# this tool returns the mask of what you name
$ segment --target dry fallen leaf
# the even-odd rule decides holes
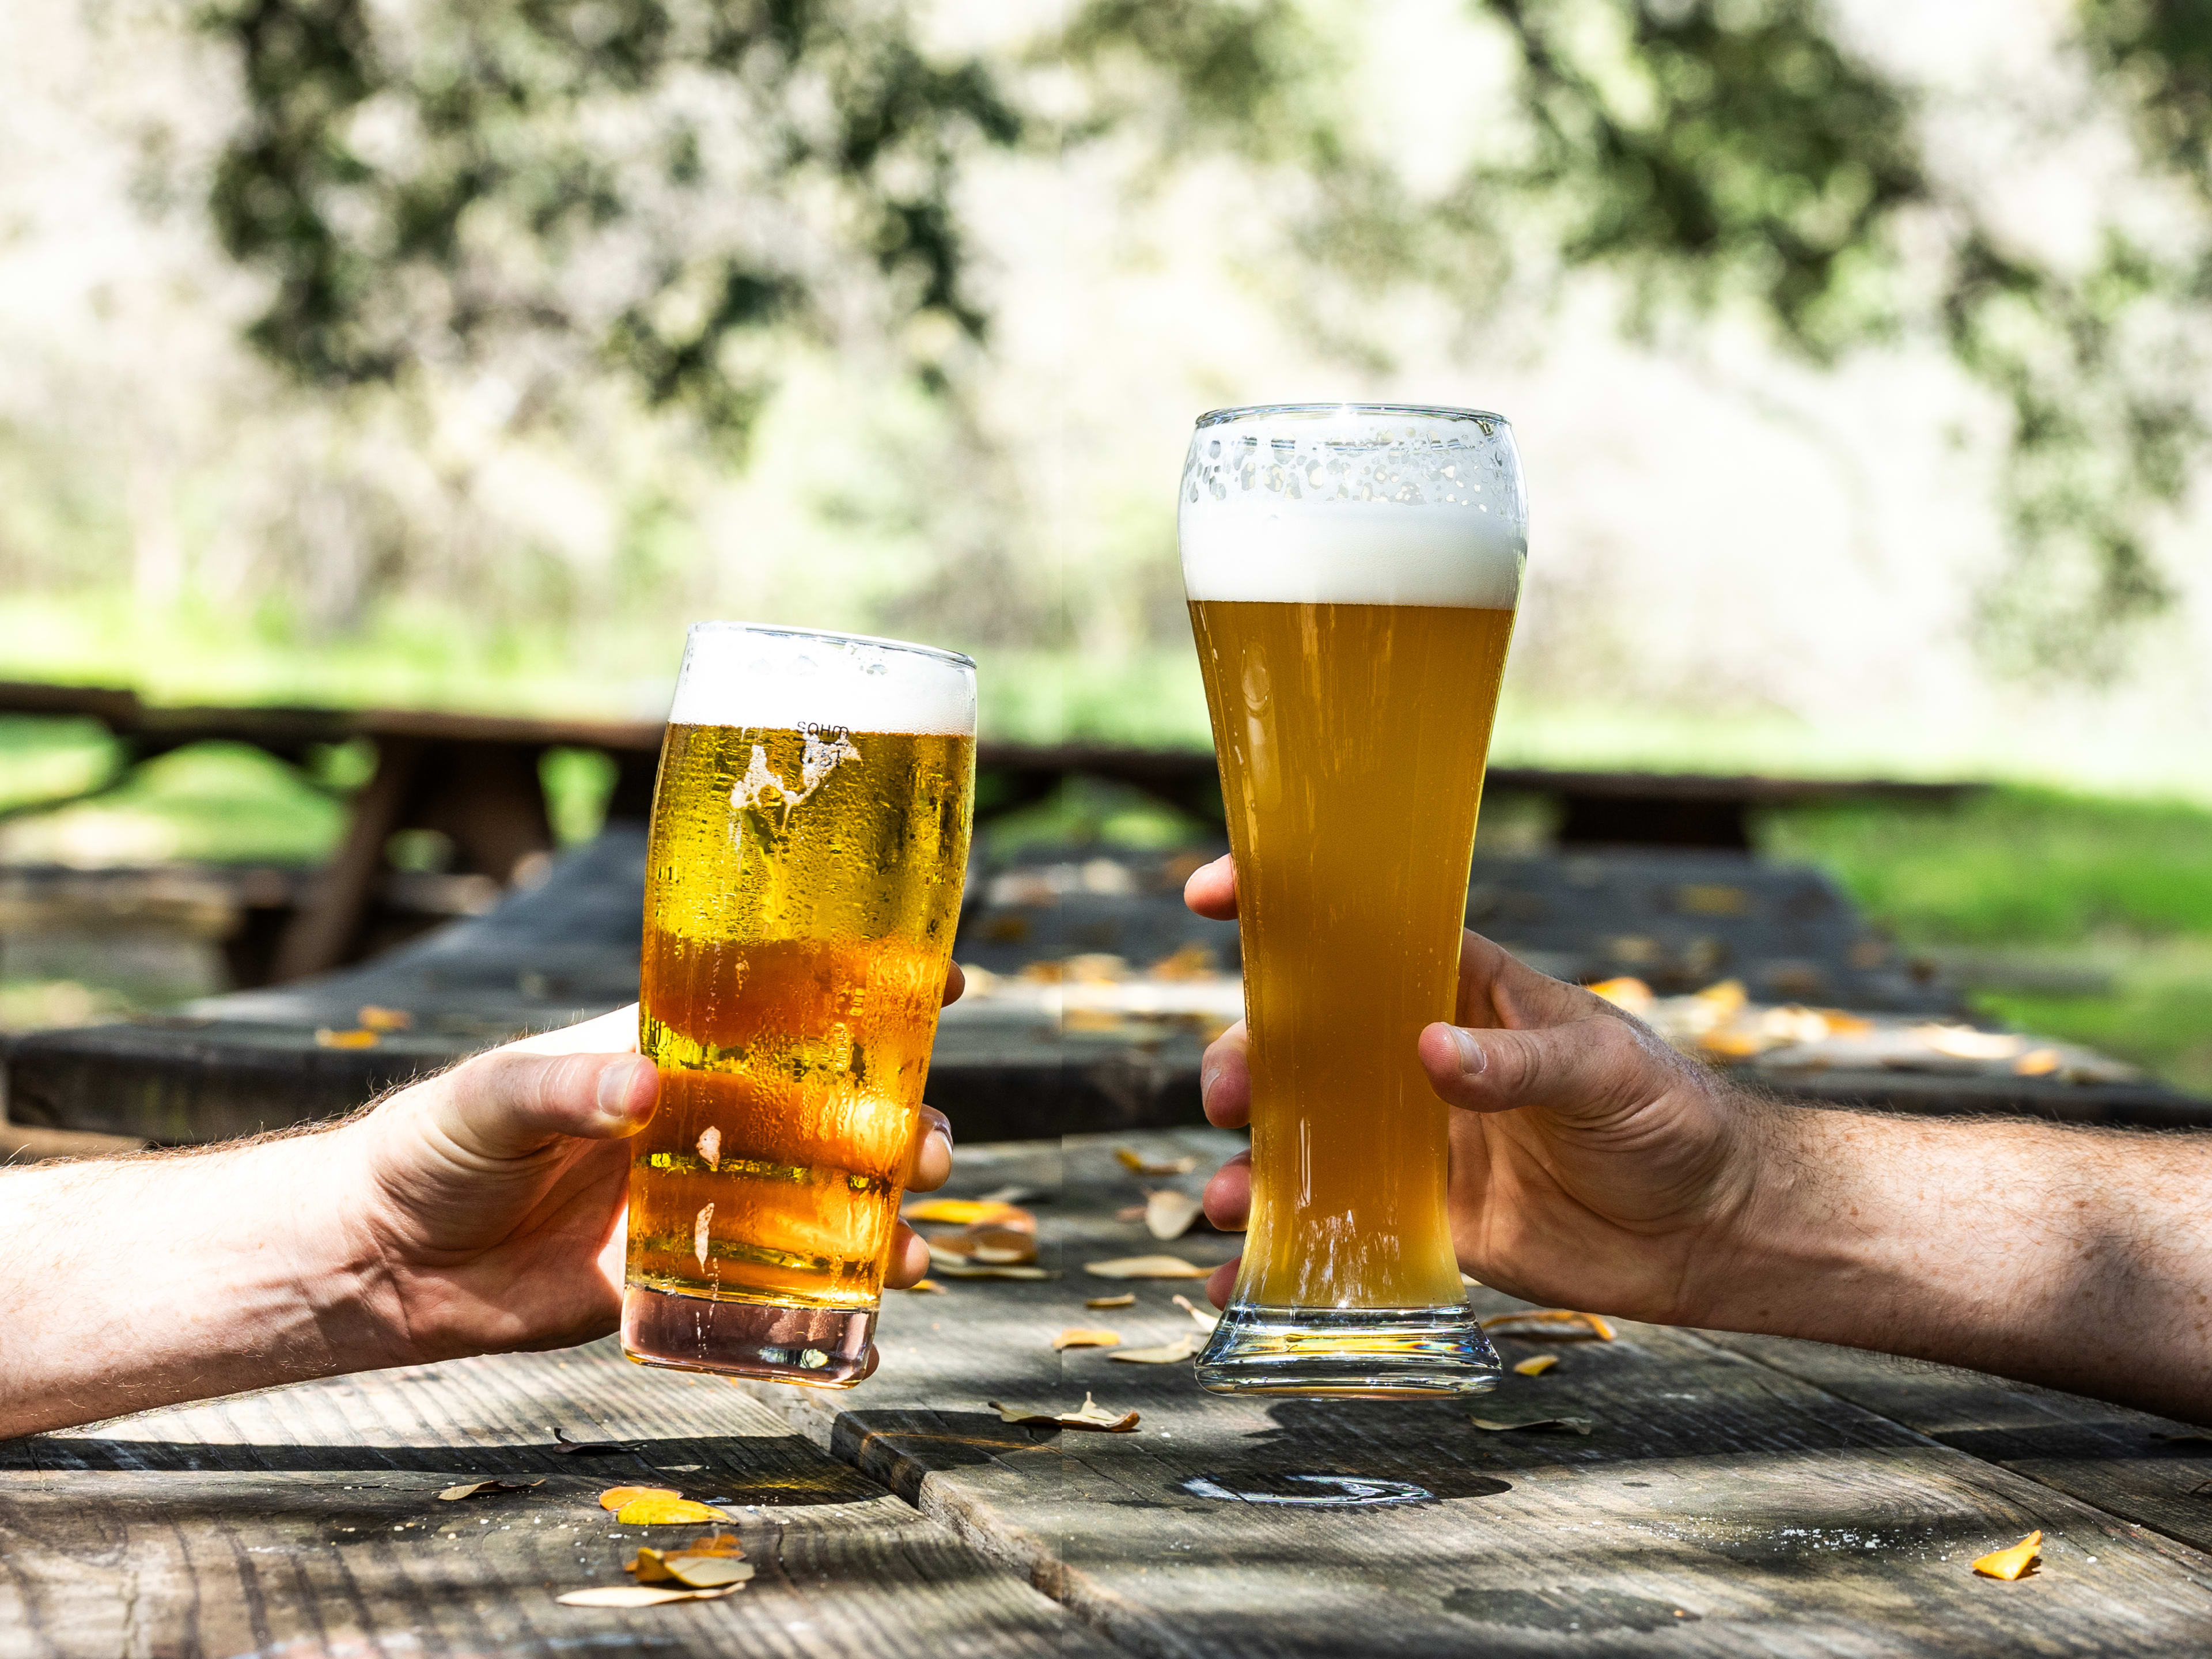
[[[945,1287],[928,1278],[924,1278],[908,1286],[899,1287],[910,1293],[933,1294],[945,1294]]]
[[[693,1589],[718,1588],[744,1583],[755,1577],[754,1566],[729,1553],[665,1552],[642,1547],[627,1565],[641,1584],[676,1582]]]
[[[1484,1331],[1492,1335],[1533,1336],[1555,1340],[1569,1340],[1587,1338],[1610,1341],[1616,1336],[1613,1326],[1601,1316],[1565,1310],[1542,1310],[1492,1315],[1478,1322]]]
[[[412,1024],[412,1016],[405,1011],[368,1004],[357,1011],[357,1024],[361,1027],[374,1032],[395,1031],[407,1029]]]
[[[1117,1347],[1123,1340],[1119,1333],[1105,1328],[1067,1328],[1056,1335],[1053,1340],[1054,1350],[1064,1350],[1073,1347]]]
[[[949,1224],[965,1228],[983,1225],[1006,1227],[1034,1233],[1036,1223],[1034,1214],[1009,1202],[943,1198],[928,1200],[910,1206],[903,1214],[909,1222]]]
[[[611,1441],[576,1441],[569,1439],[556,1424],[550,1430],[557,1443],[556,1449],[563,1455],[594,1456],[632,1453],[639,1449],[634,1443]]]
[[[615,1513],[617,1524],[644,1526],[693,1524],[725,1519],[720,1511],[698,1502],[669,1495],[652,1494],[632,1499]]]
[[[340,1030],[320,1027],[315,1033],[315,1042],[319,1048],[338,1049],[364,1049],[376,1047],[380,1040],[378,1031],[367,1029]]]
[[[980,1266],[1015,1266],[1033,1263],[1037,1256],[1035,1233],[1006,1227],[982,1226],[930,1238],[927,1242],[934,1262]]]
[[[1516,1374],[1529,1377],[1540,1376],[1559,1364],[1558,1356],[1550,1354],[1539,1354],[1518,1362],[1512,1368]]]
[[[1146,1226],[1154,1237],[1165,1241],[1178,1238],[1189,1230],[1203,1210],[1200,1200],[1176,1189],[1161,1189],[1148,1193],[1145,1213]]]
[[[658,1585],[632,1584],[599,1587],[565,1593],[556,1599],[561,1605],[622,1608],[642,1607],[673,1602],[718,1599],[731,1593],[734,1588],[713,1589],[685,1589]]]
[[[2044,1534],[2038,1530],[2033,1532],[2014,1547],[1984,1555],[1972,1562],[1972,1570],[1975,1574],[2002,1580],[2016,1580],[2029,1573],[2038,1563]]]
[[[1182,1309],[1195,1325],[1209,1333],[1215,1329],[1218,1322],[1218,1316],[1200,1308],[1181,1293],[1176,1293],[1170,1298],[1174,1304]]]
[[[1097,1406],[1091,1395],[1087,1392],[1084,1407],[1075,1411],[1054,1414],[1024,1413],[994,1401],[987,1402],[1008,1424],[1028,1425],[1050,1425],[1103,1432],[1133,1432],[1139,1421],[1139,1413],[1133,1409],[1119,1417]]]
[[[1136,1299],[1134,1292],[1125,1292],[1118,1295],[1087,1298],[1084,1304],[1087,1310],[1101,1310],[1133,1306]]]
[[[1117,1259],[1085,1264],[1085,1272],[1092,1276],[1127,1279],[1175,1279],[1206,1278],[1212,1270],[1170,1255],[1160,1255]]]
[[[1049,1197],[1049,1192],[1016,1184],[1010,1184],[981,1195],[975,1201],[985,1204],[1004,1204],[1014,1206],[1022,1206],[1041,1197]]]
[[[495,1479],[456,1485],[439,1491],[437,1498],[445,1501],[459,1501],[481,1494],[495,1494],[530,1490],[543,1484],[542,1480],[514,1483]]]
[[[1115,1147],[1115,1155],[1122,1166],[1132,1173],[1142,1176],[1163,1177],[1185,1175],[1196,1168],[1199,1159],[1193,1154],[1173,1159],[1156,1161],[1147,1159],[1133,1149],[1127,1147]]]
[[[1520,1431],[1567,1432],[1586,1436],[1591,1433],[1594,1425],[1591,1419],[1577,1416],[1534,1417],[1507,1419],[1492,1419],[1473,1415],[1469,1420],[1477,1427],[1489,1432],[1506,1432]]]
[[[1197,1353],[1201,1345],[1197,1336],[1187,1334],[1177,1337],[1167,1344],[1151,1347],[1120,1349],[1107,1355],[1109,1360],[1149,1364],[1173,1364],[1189,1359]]]
[[[629,1504],[641,1498],[651,1497],[678,1498],[681,1495],[677,1490],[656,1486],[618,1486],[605,1490],[599,1494],[599,1502],[602,1508],[608,1510],[618,1510]]]
[[[2040,1048],[2024,1054],[2014,1061],[2011,1069],[2014,1074],[2025,1077],[2044,1076],[2057,1071],[2063,1063],[2063,1058],[2056,1048]]]
[[[1042,1280],[1057,1278],[1056,1273],[1039,1267],[1018,1265],[966,1265],[956,1261],[933,1261],[933,1274],[954,1279],[985,1279]]]
[[[1135,1221],[1144,1219],[1147,1212],[1147,1205],[1124,1206],[1115,1211],[1115,1219],[1124,1222]]]

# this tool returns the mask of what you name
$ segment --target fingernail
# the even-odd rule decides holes
[[[629,1103],[639,1074],[639,1068],[650,1064],[641,1057],[621,1057],[603,1068],[598,1082],[597,1103],[600,1111],[610,1117],[626,1121],[631,1115]]]
[[[942,1138],[949,1153],[954,1146],[954,1136],[949,1120],[940,1113],[933,1109],[926,1113],[927,1133]]]
[[[1200,1085],[1202,1103],[1209,1099],[1216,1082],[1221,1075],[1221,1068],[1216,1066],[1201,1069]]]
[[[1467,1074],[1479,1074],[1487,1069],[1487,1058],[1486,1051],[1468,1030],[1455,1026],[1448,1027],[1458,1053],[1461,1070]]]

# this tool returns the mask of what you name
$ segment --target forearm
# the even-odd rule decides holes
[[[1797,1109],[1771,1118],[1758,1194],[1702,1322],[1718,1328],[1784,1334],[1921,1357],[2130,1403],[2191,1419],[2212,1419],[2212,1141],[2022,1122],[1956,1121]]]
[[[209,1152],[36,1167],[0,1174],[0,1437],[103,1419],[173,1402],[322,1376],[378,1362],[360,1288],[366,1271],[327,1175],[343,1130]]]

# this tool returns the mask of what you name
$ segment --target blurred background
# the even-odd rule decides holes
[[[129,688],[151,703],[375,707],[613,720],[659,719],[689,620],[730,616],[928,639],[981,661],[987,738],[1193,748],[1206,737],[1173,544],[1173,491],[1192,417],[1224,404],[1342,397],[1480,405],[1514,421],[1534,502],[1528,578],[1494,758],[1526,766],[1991,781],[1966,800],[1773,808],[1754,823],[1761,851],[1821,864],[1902,945],[1960,980],[1984,1014],[2093,1043],[2185,1087],[2212,1091],[2212,563],[2205,557],[2206,343],[2212,312],[2212,9],[2189,0],[15,0],[0,31],[0,679]],[[0,716],[0,864],[43,868],[314,863],[330,856],[373,757],[360,740],[313,744],[295,769],[249,745],[193,743],[72,807],[49,804],[120,775],[117,741],[95,720]],[[221,952],[56,923],[41,909],[0,927],[0,1025],[87,1021],[221,987]],[[1135,794],[1075,781],[1001,833],[1165,846],[1188,830]],[[616,779],[603,756],[557,749],[543,763],[556,830],[589,836]],[[1489,851],[1542,845],[1544,808],[1501,798],[1486,813]],[[390,849],[400,871],[435,877],[443,854],[423,835]]]

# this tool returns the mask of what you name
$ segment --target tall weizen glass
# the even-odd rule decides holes
[[[627,1356],[643,1364],[847,1387],[866,1376],[884,1273],[920,1126],[920,1109],[960,906],[970,833],[974,784],[975,667],[969,659],[918,645],[738,623],[705,623],[691,628],[661,759],[650,834],[641,968],[641,1048],[660,1070],[660,1107],[634,1145],[622,1338]]]
[[[1196,1366],[1200,1382],[1216,1391],[1340,1394],[1474,1393],[1496,1385],[1498,1360],[1464,1301],[1447,1213],[1448,1119],[1414,1053],[1422,1027],[1452,1017],[1471,854],[1488,744],[1525,560],[1525,492],[1510,430],[1502,417],[1476,411],[1394,405],[1296,404],[1216,411],[1200,419],[1182,476],[1178,532],[1189,607],[1207,693],[1236,864],[1251,1072],[1252,1200],[1249,1236],[1232,1301]]]

